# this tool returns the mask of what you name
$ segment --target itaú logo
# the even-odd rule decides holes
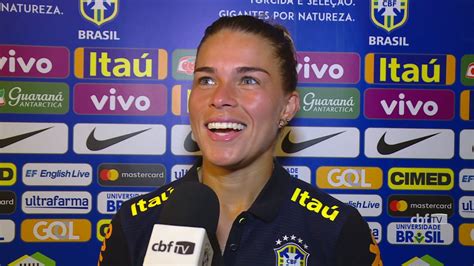
[[[21,237],[23,241],[28,242],[84,242],[89,241],[91,234],[91,224],[88,220],[82,219],[56,219],[58,220],[50,219],[26,219],[21,226]]]

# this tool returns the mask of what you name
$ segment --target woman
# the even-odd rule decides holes
[[[143,197],[136,198],[124,205],[114,219],[103,247],[99,261],[104,265],[116,265],[121,262],[132,265],[141,265],[143,261],[143,251],[147,243],[137,235],[148,236],[164,202],[142,212],[136,205],[141,201],[147,202],[162,195],[183,181],[200,182],[211,188],[219,198],[220,214],[216,233],[224,265],[382,265],[377,245],[373,242],[368,226],[355,209],[344,204],[308,184],[291,177],[274,158],[273,153],[280,131],[294,116],[299,108],[299,98],[296,88],[297,81],[295,51],[289,34],[282,28],[250,16],[222,17],[208,27],[197,51],[194,80],[189,103],[191,125],[194,137],[202,152],[202,161],[198,161],[183,178]]]

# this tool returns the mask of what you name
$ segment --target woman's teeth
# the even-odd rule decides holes
[[[235,130],[239,131],[244,129],[246,126],[243,124],[231,122],[212,122],[207,125],[207,126],[209,130]]]

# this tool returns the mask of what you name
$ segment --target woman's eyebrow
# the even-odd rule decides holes
[[[262,68],[256,67],[249,67],[246,66],[242,67],[238,67],[237,69],[237,73],[241,73],[239,74],[250,72],[261,72],[265,73],[269,76],[271,76],[269,72],[266,70]]]
[[[266,70],[262,68],[257,67],[241,66],[243,67],[238,67],[236,68],[236,72],[240,74],[244,73],[253,72],[262,72],[268,75],[269,76],[271,76],[271,74]],[[216,73],[216,72],[215,68],[211,67],[203,66],[205,67],[201,67],[195,68],[194,73],[198,72],[211,73]]]
[[[215,73],[216,72],[214,68],[210,67],[198,67],[200,68],[195,68],[194,71],[194,73],[199,72],[211,73]]]

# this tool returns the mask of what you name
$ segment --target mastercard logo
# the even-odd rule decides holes
[[[101,180],[108,181],[116,181],[119,177],[119,172],[115,169],[103,169],[99,172],[99,176]]]
[[[394,200],[390,202],[389,207],[391,211],[395,212],[400,211],[398,212],[402,212],[406,211],[408,207],[408,203],[404,200]]]

